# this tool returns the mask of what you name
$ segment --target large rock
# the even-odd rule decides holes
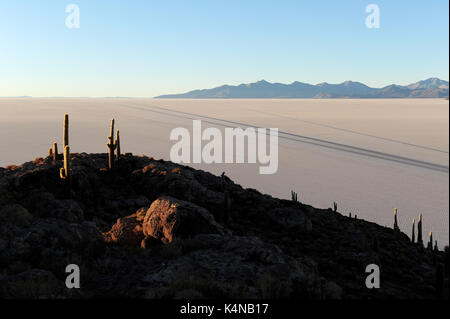
[[[203,208],[191,203],[176,199],[172,197],[161,197],[154,201],[145,216],[143,224],[143,231],[145,236],[150,236],[159,239],[167,243],[172,242],[175,237],[185,238],[194,236],[198,234],[225,234],[225,229],[215,221],[213,215]]]
[[[140,245],[141,242],[145,237],[143,233],[142,224],[146,213],[146,209],[139,209],[136,213],[126,217],[118,219],[109,232],[103,234],[106,242],[116,243],[126,245],[135,246]]]

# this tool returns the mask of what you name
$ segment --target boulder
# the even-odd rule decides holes
[[[185,238],[194,236],[198,234],[225,234],[225,229],[216,222],[212,214],[205,209],[194,204],[171,197],[161,197],[154,201],[146,213],[143,224],[143,231],[145,236],[150,236],[161,240],[166,243],[172,242],[175,237]]]
[[[139,246],[145,237],[143,233],[142,224],[146,213],[145,209],[140,209],[135,213],[129,216],[118,219],[116,223],[112,226],[111,230],[103,234],[106,242],[115,243],[123,245],[135,246]]]

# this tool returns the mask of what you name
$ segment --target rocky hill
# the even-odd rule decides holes
[[[435,98],[444,98],[449,96],[449,85],[448,81],[444,81],[437,78],[430,78],[405,86],[392,84],[381,88],[373,88],[359,82],[347,81],[337,84],[322,83],[315,85],[296,81],[290,84],[276,83],[272,83],[262,80],[254,83],[242,84],[236,86],[226,85],[209,89],[195,90],[180,94],[173,94],[157,96],[156,98],[194,98],[198,99],[207,98],[329,98]]]
[[[311,299],[334,298],[435,298],[443,294],[448,298],[448,252],[431,251],[411,242],[402,232],[362,220],[341,215],[338,211],[318,209],[293,200],[283,200],[264,195],[253,189],[244,189],[225,176],[218,176],[169,162],[123,154],[114,171],[107,170],[107,154],[71,154],[72,166],[70,178],[60,179],[61,160],[54,161],[50,158],[40,158],[22,165],[0,168],[0,298],[83,298],[106,297],[155,298],[306,298]],[[381,268],[381,289],[366,289],[366,266],[373,263]],[[70,264],[79,265],[81,273],[81,289],[67,289],[65,267]]]

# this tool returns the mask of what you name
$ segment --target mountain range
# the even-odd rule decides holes
[[[348,81],[338,84],[321,83],[316,85],[309,84],[296,81],[290,84],[272,83],[262,80],[254,83],[246,84],[241,84],[236,86],[226,85],[210,89],[195,90],[180,94],[171,94],[158,96],[155,98],[195,98],[199,99],[204,98],[445,98],[449,96],[449,82],[435,78],[431,78],[411,84],[405,86],[393,84],[380,88],[373,88],[359,82]]]

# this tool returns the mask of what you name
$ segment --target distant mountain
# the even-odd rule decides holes
[[[271,83],[264,80],[248,84],[242,84],[235,86],[225,85],[210,89],[196,90],[181,94],[176,94],[162,95],[155,98],[259,98],[444,98],[449,96],[449,82],[435,78],[432,78],[405,86],[397,85],[393,84],[382,88],[372,88],[360,82],[347,81],[339,84],[322,83],[315,85],[296,81],[290,84],[275,83]]]

